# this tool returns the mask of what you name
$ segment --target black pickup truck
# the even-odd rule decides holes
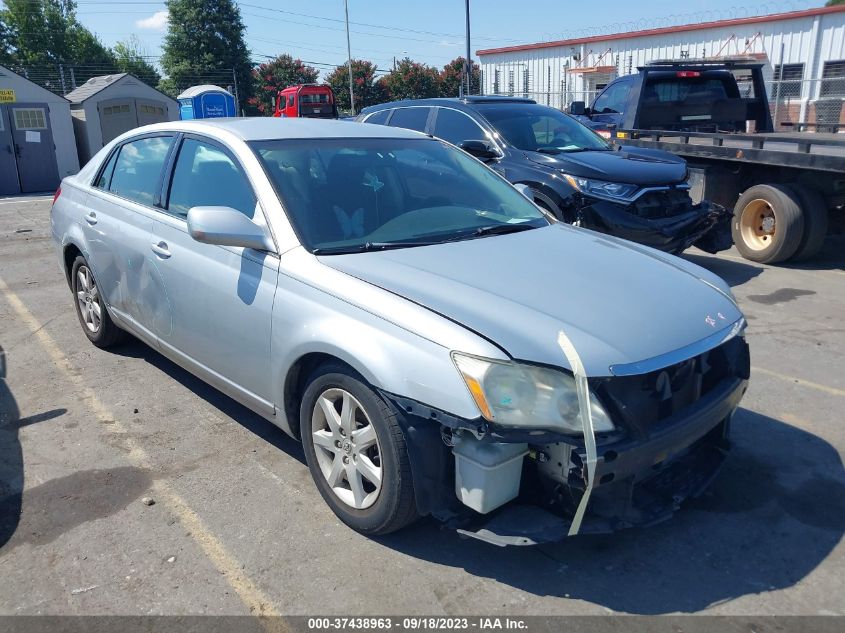
[[[583,102],[572,102],[569,112],[594,130],[620,146],[667,150],[689,161],[693,199],[706,199],[734,209],[731,232],[738,251],[749,260],[765,263],[811,259],[820,249],[829,231],[842,232],[845,200],[845,136],[833,133],[803,132],[774,132],[763,74],[764,62],[751,58],[658,61],[639,68],[638,73],[618,78],[606,86],[589,107]]]

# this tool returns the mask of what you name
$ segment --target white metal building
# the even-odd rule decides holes
[[[63,177],[76,173],[79,168],[68,100],[43,88],[5,67],[0,66],[0,195],[54,191]]]
[[[637,71],[637,67],[658,59],[708,58],[749,54],[769,63],[766,69],[770,97],[779,96],[782,106],[782,116],[805,121],[814,119],[816,101],[845,98],[845,6],[833,6],[791,12],[589,37],[488,49],[477,51],[482,71],[482,91],[486,94],[504,94],[531,97],[542,103],[561,108],[574,100],[591,101],[593,96],[613,78]]]
[[[98,151],[110,141],[126,131],[148,124],[179,119],[179,105],[177,101],[146,84],[131,74],[121,73],[94,77],[66,95],[71,104],[74,131],[76,135],[80,162],[84,164]]]

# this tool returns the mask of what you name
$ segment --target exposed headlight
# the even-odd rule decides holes
[[[582,434],[582,427],[579,415],[579,406],[574,379],[564,372],[535,366],[484,359],[453,352],[452,357],[468,388],[484,418],[501,426],[547,429],[570,434]],[[590,402],[593,427],[596,432],[609,432],[615,428],[608,415],[595,395],[590,393]]]
[[[616,183],[584,178],[563,173],[564,179],[574,188],[578,191],[586,195],[607,199],[614,201],[631,201],[639,189],[639,186],[634,184]]]

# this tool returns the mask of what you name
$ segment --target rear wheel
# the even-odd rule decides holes
[[[84,333],[95,346],[102,348],[107,348],[121,341],[126,334],[115,325],[109,314],[99,288],[92,272],[85,258],[80,255],[74,261],[71,273],[71,283],[77,314]]]
[[[809,259],[816,255],[821,249],[824,243],[828,228],[828,209],[824,199],[815,189],[799,184],[793,184],[788,187],[796,194],[803,212],[804,224],[803,234],[796,252],[792,257],[792,261],[801,261]]]
[[[790,258],[797,250],[803,234],[804,222],[801,207],[796,195],[789,188],[779,185],[756,185],[745,191],[736,203],[732,225],[732,234],[735,245],[744,258],[761,263],[776,263]]]
[[[414,521],[417,517],[410,465],[403,433],[396,420],[396,414],[382,399],[355,374],[342,365],[325,365],[312,377],[303,397],[300,412],[300,428],[307,462],[316,485],[324,499],[338,517],[353,529],[368,535],[379,535],[395,531]]]

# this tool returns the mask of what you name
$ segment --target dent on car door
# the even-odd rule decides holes
[[[187,136],[181,143],[173,167],[165,209],[155,221],[152,241],[156,248],[157,265],[164,278],[164,291],[172,308],[172,328],[157,332],[162,350],[178,356],[203,374],[205,379],[256,408],[272,415],[269,362],[271,319],[278,272],[278,258],[272,254],[250,249],[201,243],[191,238],[187,228],[187,215],[190,208],[198,206],[222,206],[234,208],[260,224],[265,223],[252,187],[243,170],[230,152],[213,142]]]
[[[81,222],[87,245],[87,258],[98,282],[98,287],[114,315],[144,335],[163,328],[170,316],[162,291],[162,279],[149,248],[153,224],[153,207],[157,202],[160,178],[174,137],[165,135],[143,137],[121,144],[109,157],[92,184]]]

